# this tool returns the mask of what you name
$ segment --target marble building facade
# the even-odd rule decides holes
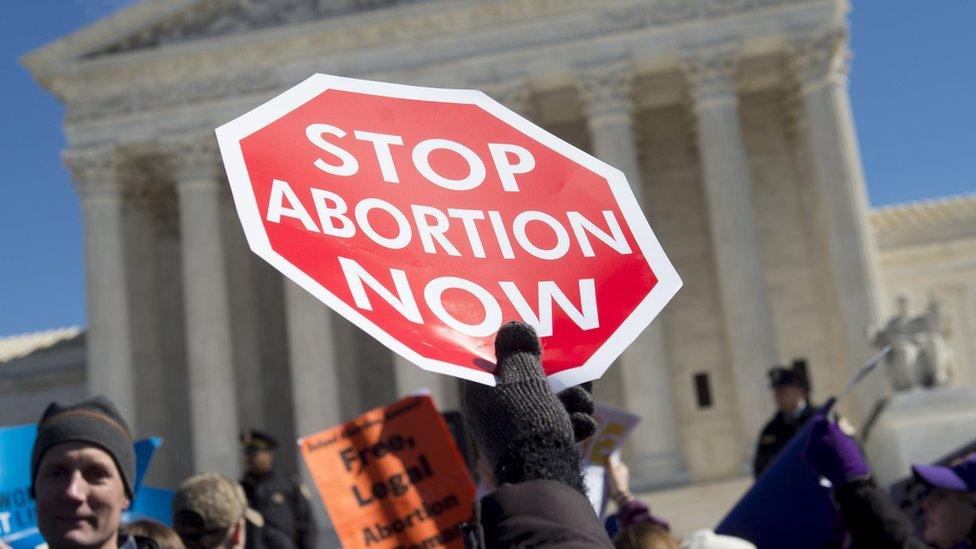
[[[458,406],[457,384],[405,363],[268,267],[247,249],[221,168],[212,129],[316,72],[423,85],[480,89],[552,132],[624,171],[686,287],[598,385],[597,396],[644,416],[627,454],[634,478],[644,488],[742,474],[760,425],[772,410],[764,373],[770,365],[802,356],[808,360],[818,396],[842,389],[856,365],[872,354],[865,332],[883,320],[882,280],[847,92],[847,2],[840,0],[316,0],[146,0],[31,53],[23,63],[66,107],[64,160],[71,172],[83,209],[88,309],[88,389],[112,396],[140,434],[161,434],[167,441],[153,470],[153,484],[170,484],[196,470],[238,473],[237,430],[246,426],[267,429],[286,441],[321,429],[420,388],[429,388],[444,409]],[[862,418],[885,389],[877,377],[844,406],[848,416]],[[285,445],[284,469],[298,471],[293,445]],[[711,387],[708,405],[695,392],[696,375]]]

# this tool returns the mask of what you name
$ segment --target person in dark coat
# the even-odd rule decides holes
[[[753,464],[753,473],[756,478],[770,465],[775,457],[810,418],[816,408],[808,402],[810,389],[805,370],[805,362],[802,367],[796,363],[791,368],[776,366],[770,369],[768,373],[770,386],[777,406],[777,411],[773,417],[763,428],[760,434]]]
[[[264,517],[265,526],[259,529],[250,525],[247,540],[247,549],[258,548],[285,549],[311,549],[315,547],[316,529],[310,501],[310,492],[299,480],[280,475],[274,471],[274,453],[277,443],[270,435],[254,430],[241,432],[240,438],[246,461],[246,471],[241,481],[250,506]]]
[[[942,549],[976,547],[976,454],[971,454],[948,467],[924,465],[913,465],[912,470],[916,480],[923,483],[928,491],[921,505],[925,515],[925,527],[920,538],[915,532],[911,522],[872,478],[870,469],[855,442],[838,427],[836,423],[818,415],[813,420],[809,439],[802,452],[803,459],[813,470],[831,482],[840,511],[855,547],[874,548],[922,549],[935,546]]]
[[[464,386],[463,408],[466,421],[491,471],[496,488],[480,500],[480,524],[484,547],[520,547],[613,548],[602,524],[585,496],[581,460],[575,440],[588,432],[591,436],[596,426],[586,412],[592,413],[592,401],[583,389],[555,394],[548,383],[541,365],[541,347],[535,331],[527,324],[511,322],[502,327],[496,336],[497,385],[493,387],[467,382]]]

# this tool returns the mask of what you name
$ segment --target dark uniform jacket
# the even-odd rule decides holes
[[[786,445],[790,439],[813,415],[818,408],[809,403],[797,417],[779,412],[765,425],[761,432],[753,464],[754,477],[758,477],[772,462],[775,457]]]
[[[516,484],[504,484],[481,500],[480,526],[483,532],[484,548],[532,547],[556,547],[572,549],[595,548],[614,548],[601,521],[597,517],[588,499],[579,492],[566,484],[553,480],[533,480]]]
[[[299,481],[272,472],[264,475],[246,474],[241,482],[248,499],[249,505],[263,516],[266,525],[260,529],[248,524],[247,549],[312,549],[315,545],[316,529],[307,491]]]
[[[848,483],[837,489],[836,496],[846,528],[850,534],[855,549],[875,548],[880,549],[921,549],[931,547],[916,535],[912,523],[898,508],[885,492],[869,478]],[[955,548],[973,547],[976,539],[976,523],[967,539]]]

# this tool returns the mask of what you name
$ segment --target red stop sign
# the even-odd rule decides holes
[[[422,368],[493,385],[493,335],[505,320],[522,320],[536,327],[543,345],[546,371],[556,388],[598,378],[673,296],[682,284],[653,234],[622,173],[543,130],[478,91],[438,89],[365,81],[317,74],[216,131],[239,215],[251,249],[316,297],[387,346]]]

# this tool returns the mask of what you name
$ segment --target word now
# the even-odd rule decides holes
[[[288,182],[276,178],[272,184],[266,218],[267,222],[280,223],[283,217],[296,219],[309,231],[339,238],[351,238],[360,231],[373,242],[387,249],[401,250],[411,244],[415,232],[427,254],[441,253],[437,248],[452,256],[462,256],[460,249],[446,235],[452,223],[461,223],[472,255],[477,258],[486,258],[485,240],[478,222],[487,218],[495,244],[504,259],[515,259],[511,235],[522,250],[539,259],[554,261],[563,258],[571,248],[570,231],[573,235],[584,257],[595,257],[595,252],[589,237],[594,237],[621,255],[631,254],[632,250],[612,210],[602,210],[606,230],[577,211],[565,211],[569,231],[560,220],[545,212],[531,210],[520,212],[508,226],[498,211],[449,208],[445,211],[426,205],[410,204],[410,218],[394,205],[379,198],[365,198],[354,205],[352,218],[347,215],[350,206],[339,194],[320,188],[309,188],[310,197],[318,218],[316,222]],[[530,240],[527,228],[533,222],[550,231],[556,241],[550,246],[544,246]],[[371,215],[386,215],[396,224],[396,234],[383,236],[373,226]]]
[[[454,330],[472,337],[485,337],[495,333],[500,328],[503,318],[501,306],[492,293],[475,282],[456,276],[442,276],[433,279],[424,286],[423,295],[428,308],[443,322]],[[594,278],[578,279],[580,309],[576,307],[554,280],[537,281],[538,301],[537,314],[514,281],[498,281],[499,286],[523,320],[535,328],[539,337],[547,337],[553,335],[553,303],[557,304],[583,331],[599,328],[599,319]],[[405,271],[393,268],[389,269],[396,294],[385,286],[356,261],[350,258],[338,257],[338,261],[356,305],[360,309],[372,311],[373,307],[366,292],[366,285],[410,322],[420,325],[424,322]],[[453,316],[444,305],[442,296],[449,289],[461,290],[472,296],[480,303],[484,313],[483,321],[476,323],[467,323]]]
[[[476,188],[484,182],[487,173],[485,165],[479,155],[465,145],[446,139],[433,138],[420,141],[412,147],[411,158],[414,168],[428,181],[446,189],[460,191]],[[310,142],[334,157],[331,162],[321,158],[315,160],[313,164],[322,171],[336,176],[352,176],[359,172],[359,161],[353,154],[325,138],[326,134],[343,139],[347,136],[347,131],[329,124],[320,123],[307,126],[306,135]],[[516,193],[519,189],[514,175],[527,173],[535,167],[535,159],[526,148],[516,145],[490,142],[487,146],[498,176],[505,191]],[[404,146],[403,137],[395,135],[353,130],[355,139],[371,143],[384,181],[388,183],[399,183],[400,179],[392,155],[391,146]],[[430,163],[430,155],[437,150],[449,151],[457,155],[467,164],[468,174],[461,178],[450,178],[436,172]],[[514,164],[509,155],[515,155]]]

